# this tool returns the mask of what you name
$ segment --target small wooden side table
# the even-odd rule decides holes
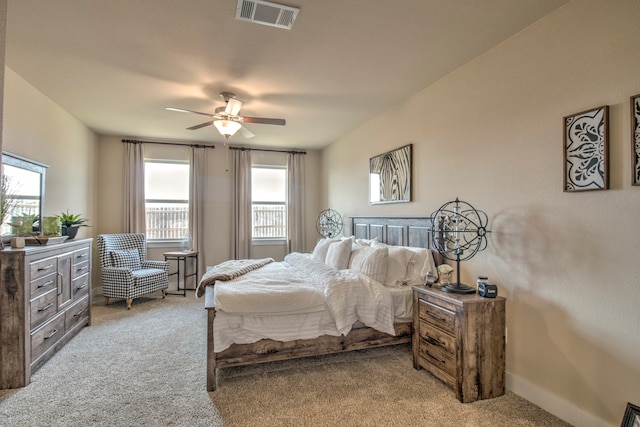
[[[506,301],[505,297],[485,298],[475,294],[456,294],[443,292],[439,289],[413,285],[413,365],[415,369],[423,368],[448,385],[454,390],[458,399],[464,403],[501,396],[505,391],[505,309]]]
[[[165,261],[175,260],[177,265],[177,271],[169,274],[169,276],[177,275],[177,293],[166,293],[170,295],[180,295],[180,290],[182,295],[186,297],[186,290],[195,290],[195,288],[187,288],[187,278],[197,275],[198,267],[198,251],[171,251],[163,253]],[[192,273],[188,273],[187,262],[188,258],[193,258],[195,261],[195,268]],[[183,288],[179,287],[182,279]],[[183,267],[182,271],[180,266],[181,262],[182,262]]]

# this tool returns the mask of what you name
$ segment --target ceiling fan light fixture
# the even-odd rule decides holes
[[[241,127],[241,124],[237,122],[229,120],[216,120],[213,124],[218,130],[221,134],[227,138],[234,135]]]
[[[230,98],[227,102],[225,109],[225,113],[233,116],[237,116],[238,115],[243,104],[243,102],[235,98]]]

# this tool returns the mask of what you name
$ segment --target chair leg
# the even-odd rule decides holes
[[[109,301],[109,297],[104,297],[105,306],[106,305],[108,305]]]
[[[133,299],[126,299],[127,309],[130,310],[131,308]]]

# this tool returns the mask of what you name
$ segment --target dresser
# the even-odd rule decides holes
[[[28,247],[20,249],[7,248],[0,251],[0,389],[23,387],[30,383],[31,374],[42,365],[85,326],[90,324],[91,257],[92,239],[83,239],[54,245]]]
[[[413,286],[413,322],[414,328],[412,340],[413,366],[417,369],[423,368],[448,385],[454,390],[458,399],[464,403],[501,396],[505,391],[504,375],[505,369],[505,297],[485,298],[474,294],[466,295],[446,293],[437,288],[428,288],[424,286]]]

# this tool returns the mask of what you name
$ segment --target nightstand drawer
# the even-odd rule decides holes
[[[441,347],[435,346],[423,341],[420,346],[420,356],[429,363],[452,377],[456,377],[456,366],[455,355],[443,350]]]
[[[422,341],[440,348],[444,351],[452,355],[455,355],[455,337],[437,328],[433,327],[427,322],[421,320],[420,323],[419,334]]]
[[[420,299],[419,302],[419,314],[420,318],[448,332],[454,333],[455,329],[455,313]]]

